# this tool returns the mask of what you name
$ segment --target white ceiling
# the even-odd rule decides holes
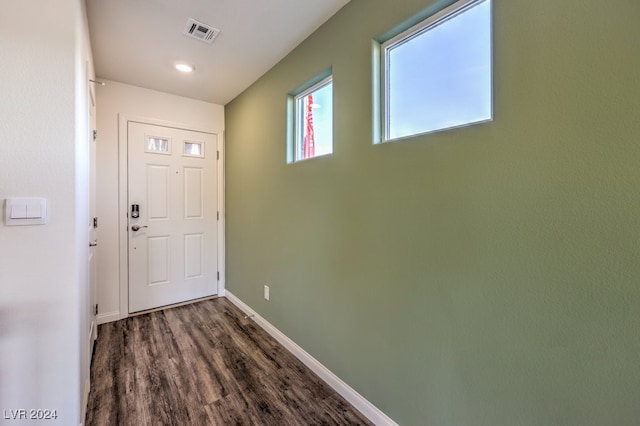
[[[253,83],[348,2],[350,0],[86,0],[91,40],[97,77],[103,78],[218,104],[225,105]],[[188,17],[222,30],[212,45],[183,35]],[[181,74],[174,69],[174,64],[181,61],[195,65],[196,71],[191,74]]]

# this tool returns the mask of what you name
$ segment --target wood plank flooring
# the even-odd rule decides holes
[[[91,387],[85,425],[90,426],[103,425],[372,425],[369,421],[254,322],[245,318],[242,312],[225,298],[216,298],[101,325],[91,368]]]

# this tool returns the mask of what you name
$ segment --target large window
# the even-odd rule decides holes
[[[294,96],[294,115],[293,162],[333,153],[333,92],[332,77],[330,76]]]
[[[491,43],[491,0],[462,0],[382,44],[381,55],[383,87],[382,100],[383,117],[382,124],[384,141],[485,121],[492,119],[492,66]]]

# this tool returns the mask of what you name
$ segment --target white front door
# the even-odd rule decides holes
[[[217,249],[218,245],[217,224],[217,135],[129,121],[127,126],[128,136],[128,225],[129,281],[129,313],[135,312],[213,295],[217,293]]]

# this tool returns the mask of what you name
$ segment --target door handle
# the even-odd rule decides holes
[[[142,226],[134,225],[131,227],[132,231],[138,231],[142,228],[148,228],[148,226]]]
[[[91,242],[89,243],[89,247],[93,247],[97,246],[97,240],[93,242]]]

